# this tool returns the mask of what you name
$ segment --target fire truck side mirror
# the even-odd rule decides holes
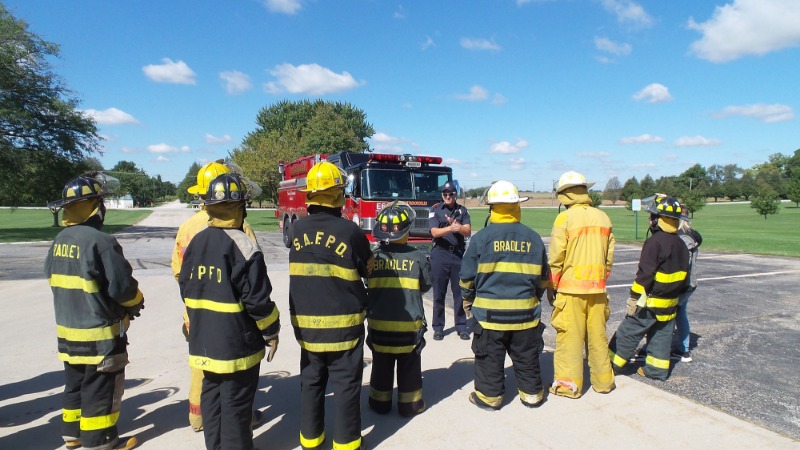
[[[353,195],[353,194],[355,190],[355,176],[352,174],[347,175],[347,179],[344,191],[346,195]]]

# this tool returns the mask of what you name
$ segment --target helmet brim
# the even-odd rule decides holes
[[[204,195],[207,193],[202,191],[202,189],[199,185],[195,185],[188,188],[187,187],[187,191],[189,194],[198,195]]]
[[[565,190],[572,187],[579,186],[584,186],[588,189],[595,185],[595,182],[588,182],[584,183],[568,183],[562,186],[561,186],[557,189],[557,193],[560,193]]]

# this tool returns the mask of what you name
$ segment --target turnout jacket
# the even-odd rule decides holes
[[[639,300],[639,306],[644,306],[653,311],[658,321],[668,321],[674,319],[678,301],[678,296],[684,292],[686,288],[685,282],[689,268],[689,251],[681,238],[676,234],[663,231],[653,226],[653,235],[644,242],[635,279],[630,290],[630,297]]]
[[[508,331],[528,329],[538,326],[541,313],[540,299],[549,282],[549,271],[545,247],[538,233],[526,226],[519,223],[491,223],[473,236],[462,262],[460,274],[462,293],[465,302],[473,301],[472,314],[482,328],[493,330]]]
[[[373,351],[398,354],[412,352],[421,341],[427,326],[423,305],[422,294],[430,289],[432,284],[430,264],[426,255],[421,251],[406,244],[390,244],[383,244],[375,250],[369,277],[368,286],[367,326],[368,330],[367,344]]]
[[[605,293],[606,283],[613,264],[615,240],[610,219],[603,211],[586,204],[574,204],[557,216],[552,229],[548,251],[552,285],[557,292],[572,294],[588,294]]]
[[[44,269],[53,293],[58,343],[58,359],[71,364],[110,365],[127,364],[125,330],[129,318],[137,314],[143,305],[144,299],[132,274],[132,268],[115,238],[101,231],[102,223],[99,217],[94,216],[82,224],[67,227],[56,236],[47,254]]]
[[[185,251],[179,277],[181,295],[186,305],[191,326],[189,330],[189,363],[191,367],[215,373],[232,373],[248,369],[258,364],[265,355],[265,340],[277,334],[280,328],[278,308],[270,298],[272,288],[263,255],[255,243],[242,230],[208,227],[194,236]]]
[[[351,221],[342,218],[340,209],[313,205],[308,207],[309,215],[296,221],[292,228],[293,239],[289,254],[290,288],[289,298],[291,318],[296,339],[302,348],[311,352],[328,352],[345,351],[356,347],[363,336],[367,292],[362,278],[368,277],[368,265],[372,255],[367,238],[361,229]]]

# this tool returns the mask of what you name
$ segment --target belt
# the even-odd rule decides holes
[[[461,253],[462,251],[460,247],[451,245],[435,245],[435,248],[440,248],[444,250],[448,251],[452,253]]]

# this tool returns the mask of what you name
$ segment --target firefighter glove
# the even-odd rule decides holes
[[[279,337],[276,333],[275,335],[265,337],[266,346],[270,348],[267,355],[267,363],[272,361],[277,350],[278,349]]]
[[[636,312],[638,299],[633,298],[629,298],[627,301],[626,308],[626,315],[629,316],[634,316]]]

